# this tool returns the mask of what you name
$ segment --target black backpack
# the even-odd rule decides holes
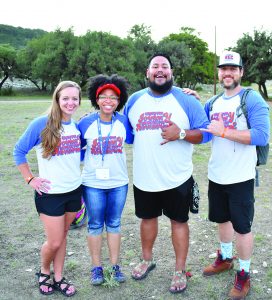
[[[267,162],[267,161],[269,154],[269,143],[266,144],[268,145],[262,146],[256,146],[257,158],[257,166],[261,165],[265,165]],[[242,97],[240,99],[240,106],[236,109],[238,110],[242,109],[241,110],[245,117],[247,122],[248,129],[250,129],[251,128],[249,123],[248,120],[248,114],[246,104],[246,99],[248,94],[252,91],[254,91],[250,88],[247,88],[243,93]],[[217,99],[223,95],[225,93],[220,93],[220,94],[213,97],[210,101],[209,105],[209,109],[211,112],[214,103]]]

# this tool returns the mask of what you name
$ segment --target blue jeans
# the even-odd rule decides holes
[[[112,233],[120,233],[121,225],[121,216],[125,203],[128,189],[128,185],[118,187],[109,189],[101,189],[83,186],[83,193],[84,201],[86,206],[88,217],[88,231],[89,235],[98,235],[102,234],[105,224],[107,232]]]

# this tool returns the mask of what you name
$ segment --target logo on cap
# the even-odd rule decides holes
[[[228,54],[225,56],[225,60],[233,60],[233,55],[232,54]]]
[[[231,51],[224,51],[221,56],[220,55],[218,67],[227,66],[227,65],[232,66],[242,67],[242,61],[239,53],[238,53]]]

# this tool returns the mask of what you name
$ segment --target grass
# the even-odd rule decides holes
[[[199,185],[201,195],[199,215],[190,215],[189,225],[190,229],[190,248],[188,258],[188,268],[194,276],[189,280],[188,288],[182,296],[171,295],[168,291],[173,271],[174,257],[171,242],[169,220],[164,217],[160,218],[159,227],[159,234],[154,249],[154,255],[157,262],[157,266],[144,281],[137,282],[130,278],[131,269],[139,260],[141,250],[139,236],[139,221],[134,214],[134,209],[132,185],[132,146],[126,146],[127,158],[130,181],[128,196],[122,220],[121,266],[128,279],[126,283],[114,286],[109,276],[108,286],[92,287],[89,280],[90,272],[90,261],[86,241],[86,232],[85,228],[76,229],[69,232],[67,251],[75,254],[66,257],[65,270],[65,276],[76,284],[78,293],[75,299],[85,300],[92,298],[100,300],[117,299],[131,300],[150,299],[175,299],[180,298],[188,300],[202,299],[207,300],[225,300],[234,277],[234,271],[212,278],[202,278],[202,268],[213,261],[208,256],[215,251],[218,244],[216,225],[207,221],[207,164],[210,153],[210,144],[194,146],[194,176]],[[40,247],[44,239],[43,229],[35,210],[32,191],[24,182],[14,164],[12,154],[14,144],[32,119],[45,112],[50,104],[51,100],[36,101],[34,97],[30,102],[16,97],[5,102],[0,102],[1,113],[0,118],[0,188],[1,192],[0,211],[0,260],[1,264],[0,279],[1,290],[0,299],[6,300],[21,299],[41,299],[37,286],[35,274],[38,270],[40,265],[39,256]],[[258,273],[252,275],[252,289],[247,300],[272,299],[272,294],[268,290],[272,288],[271,247],[272,242],[271,227],[271,182],[272,164],[270,151],[270,159],[266,166],[260,167],[261,185],[256,190],[255,218],[253,226],[256,241],[252,261],[252,269],[256,269]],[[74,118],[77,119],[91,109],[89,101],[84,100]],[[102,252],[103,265],[109,266],[109,255],[105,239]],[[37,174],[37,165],[34,150],[28,157],[33,173]],[[55,300],[60,299],[60,294],[56,293],[49,298]],[[269,264],[266,268],[262,266],[265,260]],[[203,92],[204,99],[207,94]]]

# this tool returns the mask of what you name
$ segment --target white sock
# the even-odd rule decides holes
[[[220,243],[221,247],[221,251],[222,259],[225,260],[227,258],[232,258],[233,256],[233,247],[232,242],[228,243],[224,243],[222,242]]]
[[[239,259],[240,269],[241,272],[244,268],[245,273],[246,272],[249,272],[251,260],[252,259],[246,260]]]

